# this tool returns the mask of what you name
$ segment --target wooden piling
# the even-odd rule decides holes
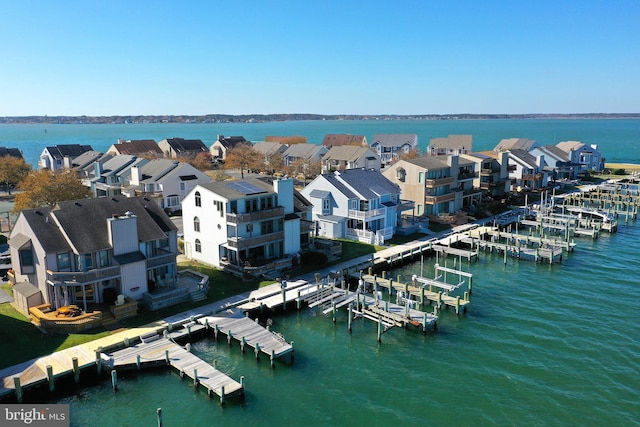
[[[55,385],[53,372],[53,368],[51,365],[47,365],[46,368],[48,381],[49,383],[49,391],[51,392],[55,391]]]
[[[163,427],[162,413],[162,409],[161,408],[157,408],[157,426],[159,427]]]
[[[111,371],[111,378],[113,391],[116,392],[118,391],[117,378],[117,372],[115,369]]]
[[[72,361],[74,377],[74,381],[75,383],[79,383],[80,379],[80,372],[78,362],[78,358],[73,356]]]

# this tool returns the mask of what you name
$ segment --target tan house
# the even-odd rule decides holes
[[[379,156],[372,150],[366,147],[345,145],[343,146],[333,146],[322,158],[322,168],[323,172],[359,168],[372,169],[378,171],[381,169],[381,161]]]
[[[431,138],[429,146],[427,147],[426,154],[430,156],[451,155],[458,155],[472,152],[472,135],[450,135],[445,138]]]
[[[158,145],[155,140],[151,139],[139,140],[129,140],[119,139],[117,143],[112,145],[107,151],[106,154],[119,155],[127,155],[146,156],[161,157],[163,156],[163,152]]]
[[[165,139],[159,142],[158,145],[162,151],[165,157],[169,158],[190,157],[192,158],[203,152],[208,152],[207,148],[202,141],[198,139],[190,140],[175,137],[177,138],[171,138]]]

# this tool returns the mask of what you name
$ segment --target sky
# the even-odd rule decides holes
[[[255,1],[251,0],[153,1],[0,0],[0,116],[54,115],[166,115],[311,113],[316,114],[403,114],[640,113],[640,0],[545,0],[525,1],[389,0]]]

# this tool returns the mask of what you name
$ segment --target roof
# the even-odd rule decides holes
[[[299,158],[310,159],[315,156],[319,156],[321,151],[326,150],[326,147],[314,144],[291,144],[283,154],[283,157]]]
[[[331,192],[322,190],[314,189],[309,194],[310,197],[318,198],[323,199],[331,195]]]
[[[585,144],[581,142],[577,141],[564,141],[557,144],[555,146],[562,150],[566,153],[580,149]]]
[[[234,136],[226,137],[223,135],[218,135],[216,142],[218,142],[224,147],[228,149],[231,148],[235,147],[237,144],[242,143],[246,143],[250,142],[248,141],[242,136]]]
[[[406,144],[410,145],[412,147],[417,147],[418,143],[418,138],[417,134],[375,134],[372,142],[370,145],[378,144],[385,147],[400,147]]]
[[[8,243],[12,247],[19,249],[23,247],[32,240],[27,236],[21,233],[17,233],[13,236],[12,236]]]
[[[357,193],[364,199],[375,199],[383,195],[392,194],[397,194],[400,192],[399,187],[384,176],[380,172],[370,169],[359,168],[357,169],[350,169],[334,172],[333,176],[338,180],[343,182]]]
[[[294,187],[293,191],[294,201],[294,211],[307,211],[309,207],[314,205],[310,202]],[[268,184],[273,188],[273,184],[274,178],[269,176],[265,177],[256,178]]]
[[[529,151],[536,144],[535,140],[532,140],[524,138],[510,138],[506,139],[502,139],[494,149],[494,151],[519,150]]]
[[[235,181],[216,181],[205,184],[199,186],[228,200],[235,200],[244,199],[254,194],[274,194],[275,192],[272,185],[269,184],[260,179],[254,178],[244,178],[246,179]],[[241,190],[244,188],[252,188],[255,187],[264,192],[260,193],[247,194]]]
[[[344,146],[335,146],[331,147],[327,153],[322,157],[322,161],[333,160],[338,160],[343,161],[352,162],[356,161],[364,156],[368,151],[374,154],[376,154],[370,151],[368,147],[346,145]]]
[[[69,157],[74,158],[84,153],[85,152],[94,150],[90,145],[70,144],[63,144],[61,145],[51,146],[45,148],[53,158],[61,160],[65,157]]]
[[[156,141],[152,139],[136,140],[124,140],[120,139],[117,144],[115,144],[111,147],[119,154],[129,155],[144,154],[163,154],[162,150],[161,150]]]
[[[137,160],[137,157],[133,155],[124,155],[116,155],[103,162],[99,160],[102,164],[102,171],[101,176],[107,176],[114,175],[119,173],[125,168],[134,164],[135,160]]]
[[[350,145],[366,145],[366,137],[363,135],[339,134],[326,134],[323,140],[322,145],[328,148],[335,146]]]
[[[105,154],[101,152],[91,150],[83,153],[73,159],[71,166],[79,169],[83,169],[92,164],[99,159],[105,156]],[[111,155],[107,155],[107,159],[111,157]]]
[[[408,163],[415,165],[428,170],[445,169],[451,168],[444,156],[424,156],[419,158],[408,159],[402,160]]]
[[[65,252],[71,250],[71,248],[50,214],[50,208],[37,209],[23,210],[20,215],[22,216],[32,230],[33,234],[46,253]],[[20,233],[11,236],[9,242],[12,247],[22,247],[20,246],[15,246],[20,244]]]
[[[209,150],[200,139],[191,139],[191,140],[175,137],[173,138],[168,138],[160,142],[159,144],[166,142],[177,154],[181,154],[199,152],[206,152]]]
[[[0,157],[3,157],[8,155],[10,156],[19,158],[23,158],[21,151],[17,148],[14,148],[0,147]]]
[[[159,158],[161,159],[153,159],[149,161],[143,165],[139,168],[141,173],[141,182],[154,182],[160,179],[168,173],[180,165],[180,162],[176,160]]]
[[[459,150],[472,151],[472,135],[450,135],[447,137],[431,138],[429,146],[430,150],[434,148],[444,149],[448,151],[453,150]]]
[[[28,282],[22,282],[16,283],[13,287],[13,292],[19,295],[23,296],[27,298],[37,294],[41,292],[39,288],[32,284]]]
[[[568,156],[568,153],[564,151],[558,147],[553,145],[545,145],[537,148],[542,154],[547,154],[553,158],[563,162],[569,162],[570,160]]]
[[[526,165],[534,169],[538,166],[536,157],[531,154],[527,151],[514,149],[515,150],[510,150],[510,157],[514,157],[522,161]]]
[[[268,157],[279,152],[282,152],[287,149],[287,145],[282,143],[276,142],[261,141],[254,144],[253,146],[255,150],[259,152]]]

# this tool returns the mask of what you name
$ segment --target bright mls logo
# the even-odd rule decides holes
[[[7,426],[29,425],[36,426],[59,427],[67,427],[70,425],[69,420],[69,405],[62,404],[46,405],[39,405],[10,404],[8,405],[0,405],[0,426]]]

